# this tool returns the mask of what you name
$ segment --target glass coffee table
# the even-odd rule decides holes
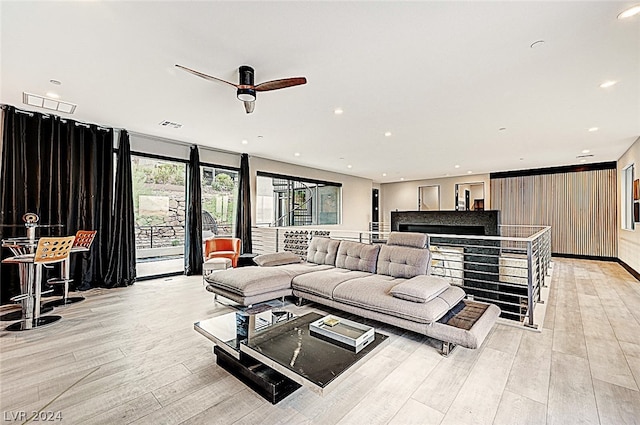
[[[217,363],[238,378],[255,391],[274,404],[280,401],[303,385],[321,395],[325,394],[337,386],[353,372],[362,363],[364,358],[375,352],[388,337],[376,331],[368,344],[357,351],[311,333],[309,325],[323,318],[325,314],[313,312],[297,317],[289,313],[270,310],[264,307],[264,311],[256,311],[247,310],[230,313],[214,318],[195,323],[193,328],[216,344],[214,348]],[[240,331],[236,331],[236,324],[240,324]]]

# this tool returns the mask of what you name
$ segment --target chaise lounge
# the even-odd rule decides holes
[[[460,287],[452,285],[445,279],[430,275],[431,253],[425,246],[427,236],[421,233],[391,232],[386,245],[373,245],[343,240],[314,237],[309,244],[306,261],[302,262],[297,255],[287,252],[267,254],[256,257],[257,266],[219,271],[207,277],[207,290],[244,305],[248,305],[287,296],[294,296],[422,334],[442,341],[445,356],[456,345],[474,349],[480,346],[500,314],[500,309],[494,305],[465,299],[466,294]]]

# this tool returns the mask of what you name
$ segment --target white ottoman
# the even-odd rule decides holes
[[[232,263],[231,259],[225,258],[211,258],[213,259],[206,260],[203,264],[202,277],[203,275],[203,285],[206,285],[206,280],[205,278],[215,271],[220,270],[225,270],[231,267]]]

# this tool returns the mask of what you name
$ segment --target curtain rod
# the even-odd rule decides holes
[[[76,126],[81,126],[86,128],[90,128],[93,125],[99,130],[106,131],[113,130],[110,128],[97,125],[96,124],[90,124],[78,121],[64,118],[56,115],[53,115],[58,117],[62,123],[66,123],[70,120],[73,121]],[[43,118],[48,119],[52,117],[52,115],[45,113],[29,111],[24,110],[14,107],[15,112],[18,113],[27,115],[33,117],[36,113],[40,114]],[[2,103],[1,107],[6,110],[10,106]]]

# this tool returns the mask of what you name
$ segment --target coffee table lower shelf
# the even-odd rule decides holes
[[[261,396],[273,404],[276,404],[301,387],[301,385],[263,364],[241,352],[239,360],[230,355],[217,346],[214,346],[214,353],[216,356],[216,363],[234,376]]]

